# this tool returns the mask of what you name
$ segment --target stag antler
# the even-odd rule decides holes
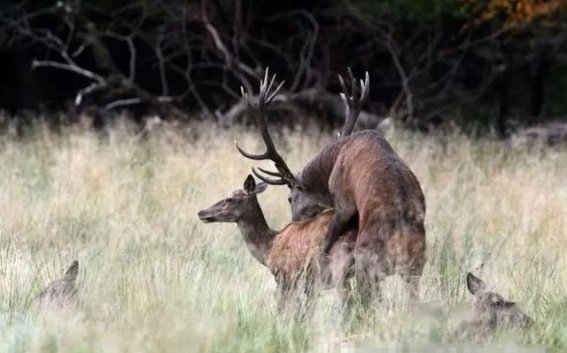
[[[360,89],[360,97],[357,98],[359,87],[349,66],[348,70],[348,74],[351,81],[351,92],[349,93],[344,80],[340,73],[338,76],[342,89],[342,91],[340,95],[343,101],[345,108],[345,121],[341,135],[342,136],[347,136],[351,134],[354,128],[355,124],[363,105],[367,100],[369,93],[369,75],[367,70],[366,72],[364,81],[359,79]]]
[[[283,159],[277,151],[270,135],[265,117],[265,109],[279,92],[283,85],[283,81],[274,87],[276,75],[269,77],[269,70],[265,69],[264,79],[260,81],[260,91],[258,97],[257,110],[257,114],[254,114],[256,122],[261,131],[262,137],[266,146],[266,152],[259,154],[252,154],[245,152],[235,140],[235,148],[245,157],[254,160],[272,160],[277,168],[278,172],[268,171],[258,167],[258,169],[265,174],[271,176],[279,178],[277,179],[268,178],[262,175],[252,168],[254,175],[266,183],[274,185],[287,185],[292,186],[295,182],[295,177]],[[244,98],[247,102],[249,114],[254,106],[250,100],[248,93],[241,86],[241,92]]]

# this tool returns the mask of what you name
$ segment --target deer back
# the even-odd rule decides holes
[[[337,140],[327,146],[305,166],[298,176],[299,184],[303,187],[292,189],[291,194],[294,220],[298,220],[310,215],[309,210],[310,205],[317,204],[321,207],[334,207],[336,203],[345,203],[335,198],[340,197],[349,198],[348,202],[355,203],[361,217],[365,209],[373,211],[367,214],[376,217],[378,213],[388,217],[395,212],[402,213],[402,217],[413,218],[421,222],[425,215],[425,199],[418,181],[413,173],[395,152],[381,133],[377,131],[363,131]]]
[[[319,258],[321,245],[334,213],[332,210],[327,210],[317,216],[306,220],[291,223],[276,235],[272,243],[272,248],[268,257],[267,264],[272,273],[280,273],[289,278],[292,278],[300,274],[316,262],[320,265]],[[340,260],[336,258],[344,254],[351,255],[355,240],[356,230],[356,226],[354,223],[337,242],[331,250],[329,254],[329,261],[324,261],[332,266],[334,261]]]

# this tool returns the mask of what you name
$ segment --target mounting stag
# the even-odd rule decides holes
[[[318,289],[336,288],[346,305],[350,290],[348,279],[353,276],[353,251],[356,232],[353,227],[340,238],[330,250],[329,259],[321,259],[319,248],[332,218],[332,211],[325,212],[312,219],[291,223],[279,232],[272,229],[268,226],[256,195],[268,188],[266,183],[256,184],[253,177],[249,175],[245,181],[243,189],[235,190],[230,197],[224,199],[205,209],[198,212],[198,216],[204,223],[219,222],[229,222],[237,224],[252,256],[271,271],[278,285],[278,306],[280,310],[291,305],[293,309],[299,309],[293,295],[299,291],[307,294],[307,305],[311,304]]]
[[[351,91],[348,91],[343,78],[338,75],[343,90],[341,97],[344,103],[346,119],[340,138],[328,144],[298,173],[294,174],[277,151],[270,135],[265,117],[266,105],[280,92],[283,82],[275,86],[275,75],[270,80],[267,69],[261,83],[260,96],[270,99],[258,101],[255,118],[267,149],[264,154],[249,154],[236,144],[238,151],[247,158],[254,160],[272,160],[278,172],[270,171],[259,168],[260,172],[253,169],[254,174],[266,183],[276,185],[287,185],[290,189],[289,199],[294,221],[304,220],[314,216],[328,208],[334,208],[334,214],[325,239],[324,251],[328,252],[349,223],[358,220],[355,254],[355,270],[363,299],[379,293],[379,284],[387,275],[398,274],[403,277],[412,297],[417,296],[419,281],[425,262],[425,199],[419,183],[411,170],[396,153],[382,134],[378,131],[368,130],[352,134],[358,116],[369,93],[369,73],[358,85],[350,69]],[[243,95],[248,99],[247,93],[243,91]]]

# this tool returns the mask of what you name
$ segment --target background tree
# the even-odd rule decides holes
[[[82,111],[95,108],[103,117],[123,108],[144,115],[151,111],[165,118],[200,117],[231,124],[244,116],[245,107],[239,94],[241,85],[251,91],[264,69],[268,66],[286,80],[286,90],[277,99],[278,120],[294,124],[313,117],[332,124],[343,119],[336,76],[350,66],[357,74],[367,69],[373,79],[370,103],[360,119],[370,128],[387,115],[400,124],[422,129],[450,122],[467,126],[492,127],[503,137],[518,124],[538,122],[566,115],[567,72],[565,63],[567,38],[565,1],[555,0],[443,0],[434,2],[423,0],[331,0],[270,2],[256,0],[200,1],[133,1],[82,0],[51,2],[6,0],[0,19],[0,75],[5,78],[0,84],[0,107],[13,112],[26,109]]]

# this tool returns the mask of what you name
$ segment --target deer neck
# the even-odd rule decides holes
[[[269,227],[266,221],[263,213],[256,199],[253,204],[253,208],[242,217],[237,223],[237,225],[242,234],[248,249],[254,258],[264,265],[266,265],[267,257],[271,249],[273,239],[277,232]]]
[[[299,177],[303,186],[307,189],[322,196],[330,196],[330,192],[328,188],[329,179],[335,165],[340,150],[346,141],[348,141],[346,137],[340,140],[334,141],[326,146],[309,162],[306,165],[300,173]],[[332,206],[332,204],[327,206]]]

